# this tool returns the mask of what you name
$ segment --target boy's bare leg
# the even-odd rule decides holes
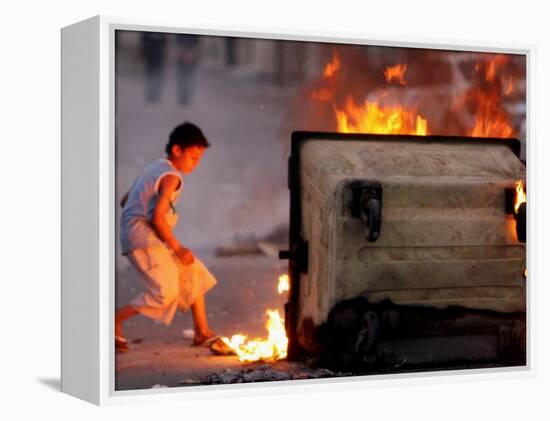
[[[130,305],[127,305],[116,311],[115,318],[115,336],[123,336],[122,331],[122,322],[138,314],[138,312],[135,308]]]
[[[206,314],[204,294],[197,296],[195,302],[191,306],[194,323],[195,336],[194,341],[195,344],[199,344],[203,342],[207,339],[215,335],[209,328]]]

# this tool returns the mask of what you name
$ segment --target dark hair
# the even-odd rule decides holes
[[[210,146],[210,145],[200,129],[195,125],[188,122],[184,122],[173,129],[169,137],[169,140],[165,148],[167,155],[171,155],[173,146],[178,145],[182,149],[193,146],[201,146],[206,148]]]

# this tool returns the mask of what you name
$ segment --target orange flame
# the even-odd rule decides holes
[[[507,115],[500,105],[500,96],[490,92],[483,92],[480,90],[475,93],[477,100],[477,107],[474,126],[471,132],[471,136],[478,137],[501,137],[506,138],[511,136],[514,131],[510,123]]]
[[[522,203],[526,203],[526,193],[524,187],[524,181],[520,180],[516,182],[516,194],[514,208],[516,215],[519,211],[519,209]],[[527,268],[525,268],[523,274],[526,279],[527,277]]]
[[[378,101],[366,102],[362,105],[355,104],[352,97],[348,96],[344,109],[333,104],[339,132],[354,133],[405,134],[428,135],[428,129],[427,120],[416,113],[414,108],[408,109],[400,105],[392,106],[383,106]],[[331,61],[325,65],[323,73],[323,80],[326,85],[312,91],[311,98],[318,101],[332,101],[337,87],[337,76],[341,66],[340,58],[335,51]],[[386,68],[384,74],[388,82],[395,80],[402,85],[406,84],[404,77],[407,69],[407,64],[398,64]]]
[[[384,70],[384,74],[385,78],[388,83],[395,79],[398,83],[402,85],[406,85],[406,82],[404,78],[407,68],[407,64],[398,64],[393,66],[389,66]]]
[[[339,132],[350,133],[404,134],[427,135],[428,133],[427,120],[417,114],[414,109],[410,110],[398,105],[396,106],[381,106],[374,102],[365,101],[364,105],[357,105],[350,96],[348,98],[345,110],[341,110],[335,107],[335,111],[337,119]]]
[[[266,312],[268,319],[265,326],[268,332],[268,338],[264,339],[258,338],[247,341],[247,336],[243,334],[239,334],[233,335],[230,339],[226,337],[220,339],[236,353],[240,361],[247,362],[262,360],[277,360],[286,358],[287,354],[288,341],[284,324],[284,320],[277,310],[268,309]],[[280,294],[285,291],[288,291],[288,275],[284,274],[279,277],[278,290]]]
[[[509,95],[513,92],[514,86],[514,80],[512,76],[510,75],[508,78],[506,86],[504,90],[504,95],[508,96]]]
[[[323,79],[328,85],[312,91],[311,95],[311,99],[318,101],[331,101],[336,91],[335,80],[336,73],[340,70],[341,65],[339,56],[335,51],[331,62],[327,63],[324,69],[323,74]]]
[[[517,214],[521,205],[521,204],[526,202],[526,194],[524,188],[524,184],[522,180],[516,182],[516,195],[514,207],[515,211]]]
[[[279,276],[278,281],[278,290],[279,294],[281,294],[286,291],[289,291],[289,278],[287,274],[282,274],[284,275]]]
[[[335,51],[334,54],[332,61],[326,65],[324,69],[323,76],[327,78],[331,77],[339,70],[340,70],[341,65],[340,60],[338,55]]]
[[[321,86],[311,92],[311,99],[324,102],[332,102],[338,131],[352,133],[409,134],[422,136],[430,134],[427,118],[417,112],[416,106],[405,105],[398,100],[391,100],[391,96],[397,93],[392,90],[379,90],[373,93],[377,96],[372,100],[373,95],[369,95],[369,100],[362,103],[355,103],[351,95],[347,96],[345,103],[337,103],[336,98],[346,97],[341,95],[336,95],[341,83],[342,64],[336,51],[331,61],[324,66]],[[477,137],[495,137],[508,138],[514,135],[514,129],[509,115],[502,103],[502,98],[513,93],[515,81],[511,74],[502,75],[503,70],[510,59],[507,55],[496,54],[475,63],[475,71],[478,76],[477,83],[467,91],[460,101],[466,104],[465,111],[473,113],[473,124],[465,130],[467,135]],[[405,78],[408,65],[403,63],[385,67],[384,73],[385,79],[388,83],[408,84]]]
[[[328,101],[332,99],[334,95],[335,91],[335,88],[319,88],[321,89],[314,90],[311,94],[311,99],[318,101]]]
[[[500,96],[492,92],[485,92],[478,90],[474,95],[477,99],[477,107],[474,126],[471,132],[471,136],[478,137],[510,137],[514,131],[510,123],[506,113],[500,104]]]
[[[473,100],[476,105],[475,118],[474,126],[471,131],[470,135],[477,137],[501,137],[506,138],[512,136],[514,131],[507,113],[504,109],[501,103],[502,82],[501,77],[497,77],[501,67],[509,61],[508,57],[497,55],[491,59],[476,64],[476,71],[481,74],[485,82],[483,86],[472,89],[469,93],[469,97]],[[511,78],[509,78],[509,85],[505,88],[504,93],[508,92],[512,92],[513,87]]]
[[[485,77],[486,81],[490,82],[494,81],[498,71],[500,70],[500,68],[508,62],[508,57],[501,55],[497,55],[487,62],[485,68]],[[479,70],[480,66],[476,66],[476,70]]]
[[[247,340],[247,336],[242,334],[233,335],[231,339],[224,337],[221,340],[235,351],[240,361],[250,362],[261,360],[277,360],[286,358],[287,352],[288,340],[284,326],[284,321],[281,317],[278,310],[272,310],[268,309],[266,312],[268,319],[266,323],[266,327],[268,331],[268,339],[257,338],[253,340]]]

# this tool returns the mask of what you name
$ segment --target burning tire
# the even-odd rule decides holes
[[[350,369],[362,369],[377,362],[377,347],[380,328],[377,313],[369,309],[367,301],[362,297],[357,297],[356,299],[344,301],[336,305],[329,315],[327,322],[320,331],[320,340],[324,346],[327,362],[331,367]]]

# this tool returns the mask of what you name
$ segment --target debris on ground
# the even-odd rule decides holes
[[[182,332],[183,337],[190,340],[194,339],[194,330],[192,329],[183,329]]]
[[[257,247],[256,243],[252,245],[235,245],[220,247],[216,248],[216,255],[222,257],[240,256],[247,255],[257,255],[261,254],[261,250]]]
[[[251,367],[238,370],[227,369],[220,373],[214,373],[198,378],[185,379],[177,383],[180,385],[194,385],[201,384],[205,385],[224,384],[276,381],[306,379],[313,379],[348,376],[352,375],[352,373],[335,372],[325,368],[312,368],[302,365],[290,365],[282,363],[254,365]]]
[[[288,225],[282,225],[277,227],[271,232],[261,239],[256,238],[255,234],[249,234],[245,239],[241,236],[236,236],[233,242],[233,244],[216,248],[216,255],[220,257],[225,257],[251,255],[264,255],[272,257],[278,256],[278,251],[288,247],[288,236],[289,229]]]

